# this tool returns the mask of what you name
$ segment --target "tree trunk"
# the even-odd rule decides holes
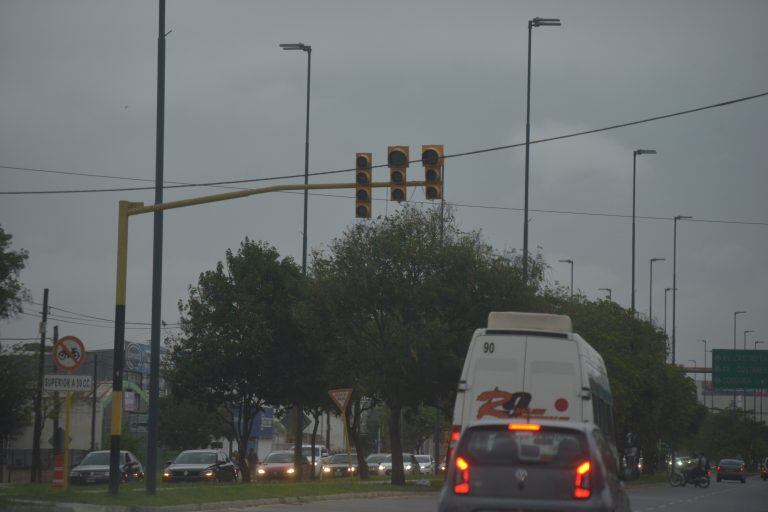
[[[250,483],[251,477],[251,469],[248,465],[246,456],[248,443],[251,435],[252,420],[256,413],[253,409],[244,405],[241,406],[239,419],[240,425],[239,431],[235,432],[238,443],[238,452],[237,461],[242,473],[242,483]]]
[[[317,432],[319,428],[319,421],[323,411],[316,409],[311,411],[314,420],[313,427],[311,442],[311,459],[310,461],[312,469],[310,473],[310,479],[315,480],[317,475],[315,469],[317,464],[321,463],[316,460],[316,440]]]
[[[365,459],[364,448],[362,444],[362,440],[360,435],[361,419],[361,408],[360,401],[358,398],[352,405],[354,419],[350,425],[350,415],[346,415],[347,427],[351,441],[354,445],[357,459],[358,475],[361,480],[367,480],[369,476],[368,473],[368,467]]]
[[[392,464],[391,475],[391,485],[405,486],[405,478],[402,453],[401,428],[400,416],[401,410],[401,405],[389,405],[390,409],[389,426]]]
[[[303,437],[303,412],[300,404],[295,404],[294,409],[296,413],[295,419],[294,440],[294,451],[295,481],[302,481],[303,457],[302,451]]]

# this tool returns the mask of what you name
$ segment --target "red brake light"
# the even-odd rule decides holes
[[[510,423],[507,428],[512,431],[539,431],[541,427],[539,424],[521,423]]]
[[[461,426],[459,425],[454,425],[452,428],[451,438],[451,442],[456,443],[454,442],[458,442],[460,435],[461,430]]]
[[[457,457],[455,461],[456,469],[454,480],[454,494],[468,494],[470,489],[469,484],[469,465],[467,461],[461,457]]]
[[[744,466],[740,466],[739,468],[739,472],[743,472],[744,470]]]
[[[585,461],[577,467],[574,485],[574,498],[581,499],[588,499],[591,495],[591,480],[590,475],[591,469],[591,465],[589,461]]]
[[[716,467],[717,471],[720,471],[721,469],[721,468],[719,465]]]

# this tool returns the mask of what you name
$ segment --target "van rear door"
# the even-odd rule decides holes
[[[461,423],[465,426],[469,422],[482,418],[510,418],[510,412],[521,405],[525,406],[524,381],[526,343],[524,335],[486,333],[476,337],[468,357],[467,390],[464,394]]]
[[[536,335],[529,335],[525,337],[527,342],[526,357],[526,366],[524,388],[530,395],[529,416],[535,418],[582,421],[581,376],[577,343],[573,339]]]

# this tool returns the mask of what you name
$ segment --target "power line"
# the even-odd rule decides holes
[[[110,323],[114,323],[114,320],[109,318],[95,316],[76,312],[62,308],[49,305],[49,309],[60,311],[89,319],[97,320]],[[128,322],[124,322],[128,325],[151,325],[151,322]],[[83,318],[79,318],[69,317],[62,315],[57,315],[58,318],[78,320],[83,320]],[[40,306],[43,304],[33,301],[28,301],[28,303]],[[177,324],[167,324],[167,323],[163,325],[179,325]]]
[[[767,96],[768,91],[761,93],[676,112],[613,125],[530,141],[530,145],[555,141],[627,127],[694,113],[710,109],[718,108]],[[303,172],[295,174],[262,178],[255,178],[199,183],[170,182],[173,185],[166,185],[162,188],[215,187],[226,185],[250,183],[304,177]],[[154,186],[141,187],[88,189],[60,190],[20,191],[0,191],[0,195],[24,195],[86,193],[154,190]],[[118,179],[126,179],[134,181],[152,181],[154,180],[104,175],[72,171],[59,171],[21,167],[7,166],[0,166],[1,168],[34,172],[41,172]],[[496,146],[463,152],[444,155],[444,159],[454,158],[522,147],[524,143]],[[310,172],[311,177],[356,171],[355,167],[328,171]],[[385,168],[388,164],[378,164],[370,168]],[[419,163],[420,159],[410,160],[410,163]]]
[[[50,320],[54,320],[61,323],[68,324],[85,326],[99,328],[107,328],[112,329],[115,327],[111,325],[99,325],[90,323],[78,322],[64,319],[49,314],[48,319]],[[152,328],[148,326],[146,327],[124,327],[128,330],[149,330]],[[42,318],[42,315],[31,313],[21,312],[20,314],[36,318]],[[166,324],[160,327],[166,330],[176,330],[178,327]]]

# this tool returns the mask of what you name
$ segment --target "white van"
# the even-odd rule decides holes
[[[487,329],[476,329],[470,344],[459,383],[454,412],[452,443],[458,440],[462,427],[481,419],[502,418],[520,418],[588,422],[597,424],[610,440],[614,435],[611,391],[603,359],[586,341],[573,331],[569,316],[536,313],[490,312]]]

